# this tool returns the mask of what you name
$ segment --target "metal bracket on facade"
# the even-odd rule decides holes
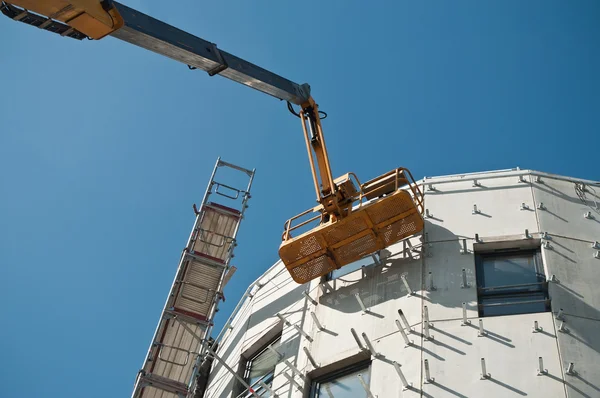
[[[320,367],[320,364],[316,362],[314,358],[312,356],[309,351],[306,347],[303,347],[303,350],[314,368],[316,369]]]
[[[410,340],[409,339],[400,322],[396,318],[395,322],[405,342],[405,347],[407,347],[413,345],[414,342]]]
[[[403,387],[404,392],[405,390],[412,389],[412,383],[408,383],[408,382],[403,373],[401,369],[401,365],[399,364],[395,361],[393,361],[393,365],[395,368],[399,377],[401,380]]]
[[[363,315],[368,313],[369,311],[362,300],[359,293],[355,293],[354,295],[358,303],[361,308],[362,312]]]
[[[314,322],[317,327],[318,330],[321,331],[325,330],[325,328],[319,321],[314,312],[311,311],[310,313],[312,318]]]
[[[538,357],[538,363],[537,376],[541,376],[549,374],[547,369],[544,369],[543,359],[540,355],[540,357]]]
[[[318,304],[318,302],[310,296],[310,295],[307,291],[303,291],[303,295],[315,306],[319,305]]]
[[[482,319],[479,319],[479,324],[478,337],[483,337],[487,336],[487,333],[484,328],[483,321]]]
[[[428,359],[424,359],[425,380],[424,384],[429,384],[434,382],[436,378],[432,378],[430,374],[430,371]]]
[[[367,350],[367,348],[363,346],[362,342],[361,341],[354,328],[351,328],[350,330],[360,350],[363,351]]]
[[[481,372],[480,379],[482,380],[486,380],[491,378],[491,374],[489,373],[487,373],[485,359],[483,358],[481,358]]]
[[[370,390],[368,385],[367,384],[364,380],[362,376],[362,374],[358,374],[357,377],[366,393],[368,398],[375,398],[375,397]]]
[[[369,339],[366,334],[363,331],[362,336],[369,350],[373,356],[377,358],[381,356],[381,354],[377,352]]]
[[[407,318],[406,317],[401,309],[399,309],[398,312],[398,314],[404,324],[409,333],[414,331],[413,330],[413,329],[408,322]]]
[[[412,296],[416,294],[416,292],[410,288],[410,286],[408,282],[405,274],[404,274],[400,276],[408,292],[408,296]]]
[[[463,302],[462,305],[462,315],[463,319],[461,325],[462,326],[466,326],[471,324],[470,320],[467,319],[467,315],[466,302]]]
[[[569,331],[565,326],[566,321],[562,320],[560,325],[558,329],[559,332],[564,333],[569,333]]]

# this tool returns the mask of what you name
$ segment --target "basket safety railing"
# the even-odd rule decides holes
[[[359,191],[349,208],[349,214],[360,209],[369,202],[365,200],[368,195],[378,190],[380,187],[374,187],[370,189],[366,189],[369,184],[375,181],[384,181],[386,177],[393,176],[394,184],[394,193],[401,189],[407,190],[411,192],[414,203],[418,210],[419,214],[423,215],[425,210],[424,207],[424,195],[411,173],[408,169],[400,167],[393,170],[363,184],[360,184],[359,180],[354,173],[347,173],[356,180]],[[282,235],[282,240],[285,241],[293,237],[291,232],[297,230],[302,227],[323,219],[323,207],[318,205],[303,212],[287,220],[284,225],[284,231]],[[294,222],[312,213],[319,213],[308,219],[303,220],[296,224]]]

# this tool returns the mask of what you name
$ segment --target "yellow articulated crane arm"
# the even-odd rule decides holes
[[[311,96],[309,84],[298,84],[219,49],[215,44],[174,27],[115,1],[106,0],[13,0],[0,3],[0,12],[12,19],[45,30],[78,40],[87,38],[96,40],[111,36],[181,62],[190,68],[204,70],[211,76],[218,75],[240,83],[287,102],[289,110],[301,119],[318,205],[290,219],[285,223],[279,255],[294,280],[299,283],[305,283],[376,252],[423,230],[423,195],[409,171],[403,168],[393,170],[363,184],[351,172],[334,179],[332,174],[320,119],[325,116]],[[300,106],[299,112],[295,111],[293,105]]]

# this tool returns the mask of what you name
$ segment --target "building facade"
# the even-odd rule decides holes
[[[425,231],[362,261],[339,269],[329,276],[304,285],[294,283],[282,263],[276,263],[249,288],[217,339],[218,347],[203,396],[209,398],[264,396],[293,397],[380,397],[600,397],[600,243],[600,184],[538,172],[517,169],[431,178],[418,181],[425,195]]]

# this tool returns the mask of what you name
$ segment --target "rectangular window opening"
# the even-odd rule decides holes
[[[340,398],[369,398],[359,378],[359,374],[368,387],[370,383],[371,370],[370,361],[359,363],[328,374],[312,381],[311,387],[310,398],[327,398],[331,397]]]
[[[245,382],[253,389],[258,396],[263,397],[270,397],[270,392],[262,387],[260,381],[269,387],[272,387],[273,381],[275,374],[275,369],[280,359],[276,352],[281,347],[281,332],[276,337],[266,344],[255,354],[249,358],[242,358],[240,365],[240,373]],[[252,394],[245,389],[241,383],[237,383],[237,393],[233,396],[242,398],[252,397]]]
[[[550,311],[550,303],[548,295],[548,289],[540,249],[526,250],[505,250],[490,252],[475,253],[478,305],[479,317],[524,314]]]

